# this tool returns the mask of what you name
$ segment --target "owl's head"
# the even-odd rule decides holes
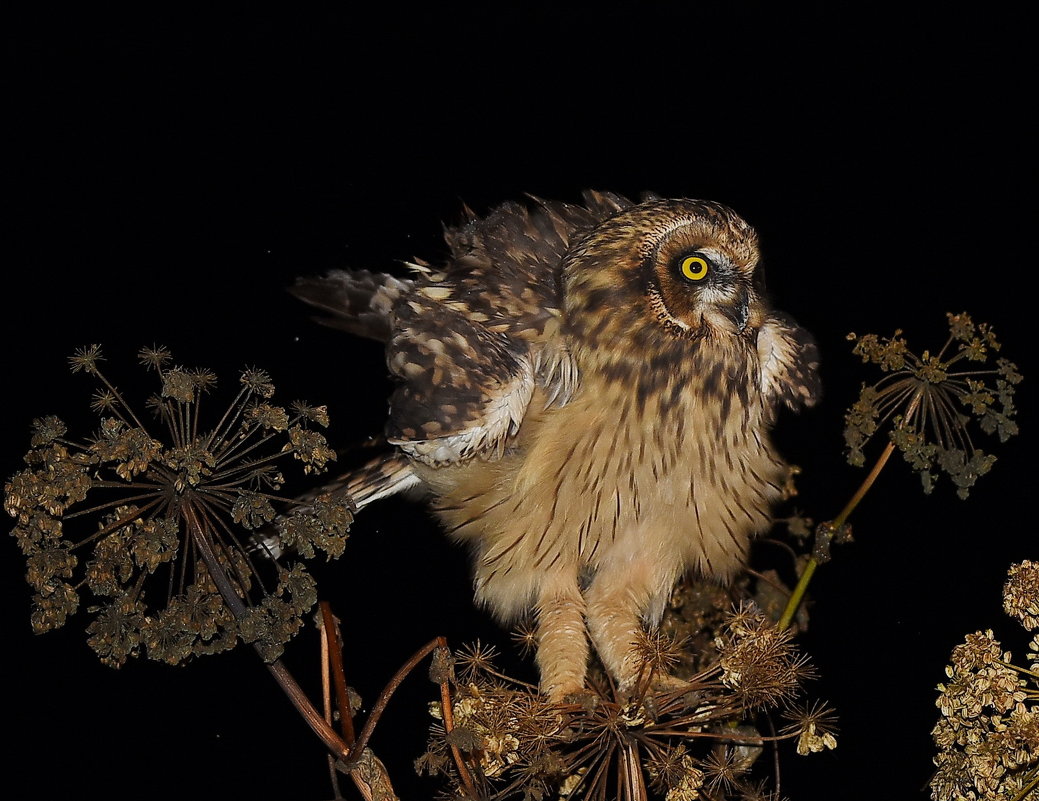
[[[765,319],[766,311],[758,265],[759,255],[756,232],[737,214],[725,206],[708,200],[652,200],[634,205],[602,221],[569,251],[562,266],[565,312],[569,331],[596,348],[621,344],[648,347],[659,346],[662,339],[685,341],[714,337],[750,337]]]

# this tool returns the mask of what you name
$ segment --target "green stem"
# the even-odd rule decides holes
[[[893,453],[895,448],[894,441],[889,441],[876,463],[852,497],[839,514],[830,524],[832,530],[839,531],[863,498],[871,488]],[[804,597],[807,587],[820,563],[815,557],[811,557],[790,597],[778,624],[781,630],[789,626]],[[904,426],[913,419],[923,397],[923,392],[918,390],[907,406],[900,426]]]
[[[789,599],[782,615],[778,623],[780,629],[788,628],[802,601],[808,586],[819,564],[816,559],[811,558],[805,568]]]
[[[833,529],[838,530],[845,524],[852,513],[875,482],[894,451],[895,446],[893,442],[889,442],[870,472],[841,512],[831,523]],[[800,578],[789,599],[778,624],[780,630],[788,627],[802,602],[808,586],[820,562],[812,556],[807,564]]]

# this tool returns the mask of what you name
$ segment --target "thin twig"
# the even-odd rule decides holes
[[[406,677],[421,661],[438,647],[446,647],[446,640],[442,637],[438,637],[419,649],[392,677],[377,699],[367,720],[351,750],[354,754],[358,754],[365,748],[375,726],[383,713],[390,698]]]
[[[1038,787],[1039,787],[1039,772],[1036,772],[1029,783],[1025,786],[1019,794],[1014,797],[1013,801],[1024,801],[1024,799],[1028,798],[1030,793]]]

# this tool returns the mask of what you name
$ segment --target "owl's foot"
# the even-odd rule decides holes
[[[573,682],[551,686],[542,681],[539,689],[542,695],[546,697],[551,704],[558,705],[566,705],[579,702],[579,699],[585,695],[591,693],[581,684],[577,684]]]
[[[689,680],[670,675],[665,675],[655,679],[651,686],[651,691],[648,695],[647,702],[652,704],[655,709],[664,706],[673,709],[676,703],[683,707],[689,707],[696,706],[701,700],[702,694]]]
[[[668,674],[663,674],[654,677],[651,683],[651,692],[658,694],[682,693],[690,690],[690,681]]]
[[[655,707],[658,701],[668,701],[673,698],[680,697],[692,689],[688,681],[669,674],[658,674],[647,681],[644,677],[636,678],[624,683],[619,684],[617,690],[617,699],[623,703],[633,702]]]
[[[601,698],[597,693],[587,687],[580,690],[569,693],[562,698],[562,700],[557,702],[559,705],[580,707],[586,711],[592,711],[599,705]]]
[[[540,691],[554,704],[564,703],[568,695],[584,692],[589,648],[584,620],[585,603],[581,595],[576,575],[561,575],[544,590],[537,607],[537,631],[538,645],[536,656],[540,677]]]

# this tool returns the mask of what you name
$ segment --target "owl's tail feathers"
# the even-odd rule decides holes
[[[290,294],[322,312],[314,318],[319,323],[384,342],[391,338],[391,313],[398,300],[411,289],[413,282],[385,274],[363,270],[351,271],[335,270],[322,277],[300,277],[289,290]]]
[[[421,482],[408,458],[398,453],[374,459],[363,466],[342,476],[330,486],[350,499],[358,511],[373,502],[392,495],[419,487]],[[307,499],[329,492],[326,487],[307,495]]]
[[[417,489],[422,485],[407,458],[398,453],[377,458],[357,469],[344,474],[329,482],[297,497],[294,511],[305,510],[308,502],[319,499],[335,501],[348,500],[354,514],[373,502],[395,494]],[[282,535],[287,517],[280,516],[268,525],[255,531],[252,536],[252,550],[278,560],[287,550]]]

